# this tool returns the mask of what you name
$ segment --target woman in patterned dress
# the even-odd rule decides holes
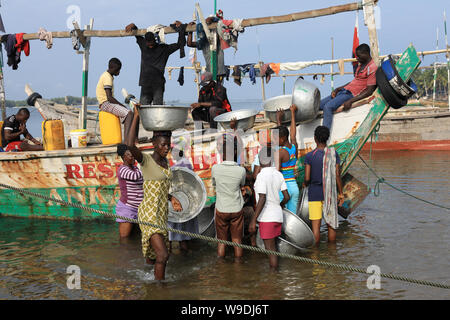
[[[175,211],[182,211],[181,203],[174,197],[169,194],[169,190],[172,177],[172,174],[167,157],[171,146],[171,131],[155,131],[152,140],[154,151],[152,154],[143,154],[134,144],[136,136],[136,129],[139,124],[139,114],[136,107],[127,142],[131,152],[140,165],[144,180],[143,186],[144,194],[144,198],[138,209],[138,214],[139,220],[151,223],[160,226],[166,226],[168,221],[168,200],[170,200]],[[154,264],[154,270],[155,280],[164,280],[166,264],[169,256],[168,249],[168,232],[163,229],[154,227],[147,225],[140,224],[142,239],[142,248],[143,254],[148,264]]]

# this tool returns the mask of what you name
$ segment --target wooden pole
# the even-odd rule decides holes
[[[333,68],[333,64],[330,65],[331,73],[331,90],[333,93],[334,89],[334,85]],[[331,59],[334,60],[334,39],[335,38],[331,37]]]
[[[79,117],[79,129],[86,129],[87,123],[86,114],[87,116],[88,82],[89,59],[91,38],[85,39],[85,43],[83,55],[83,63],[82,86],[82,98],[81,109]],[[92,29],[93,25],[93,18],[90,19],[90,24],[85,26],[85,29],[88,30]],[[78,24],[74,20],[74,26]],[[81,43],[81,38],[80,41]]]
[[[434,69],[433,86],[433,101],[432,106],[435,107],[436,88],[437,70],[437,64],[438,58],[436,55],[435,60]],[[436,35],[436,50],[438,50],[439,29],[440,28],[437,28]]]
[[[261,76],[261,80],[262,92],[262,98],[264,102],[266,99],[265,91],[264,78],[265,77]],[[261,60],[259,63],[260,68],[262,67],[263,63]]]
[[[448,44],[447,30],[446,17],[446,13],[444,8],[444,24],[445,38],[445,42],[447,51],[446,55],[447,61],[447,70],[448,84],[447,88],[448,104],[449,112],[450,110],[450,52]]]
[[[313,18],[358,10],[362,9],[362,4],[359,2],[345,4],[319,9],[300,12],[284,15],[245,19],[242,22],[242,27],[248,27],[260,25],[283,23],[291,22],[300,20]],[[145,35],[147,29],[141,29],[131,32],[125,32],[125,30],[84,30],[82,34],[86,37],[126,37],[138,35]],[[70,32],[64,31],[62,32],[52,32],[53,38],[70,38]],[[23,36],[23,40],[32,40],[39,39],[38,33],[30,33]],[[165,27],[164,30],[166,34],[176,33],[178,32],[170,27]],[[187,26],[186,32],[195,31],[195,26]],[[208,29],[216,29],[216,22],[206,27]],[[376,3],[379,0],[375,0],[372,2]]]
[[[6,103],[4,86],[4,82],[3,63],[3,50],[1,42],[0,44],[0,98],[1,108],[2,120],[4,121],[6,118]]]
[[[377,35],[375,18],[374,13],[374,5],[377,1],[369,0],[363,0],[363,6],[365,25],[367,26],[369,34],[369,39],[371,50],[372,59],[378,66],[380,61],[379,54],[379,48]]]

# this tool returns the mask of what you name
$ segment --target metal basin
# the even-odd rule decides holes
[[[276,237],[276,245],[277,251],[281,253],[290,254],[294,255],[300,252],[305,252],[305,250],[299,247],[280,237]],[[264,243],[260,236],[258,230],[256,240],[257,247],[264,249],[265,249]]]
[[[317,86],[302,79],[298,78],[295,83],[294,86],[292,98],[292,103],[296,105],[298,109],[296,113],[296,122],[308,122],[316,118],[319,111],[320,103],[320,92]]]
[[[297,212],[297,216],[299,216],[303,221],[307,223],[310,228],[311,228],[311,221],[309,218],[309,214],[308,195],[308,187],[304,188],[303,187],[302,194],[300,204],[298,207]]]
[[[181,167],[175,167],[172,169],[173,175],[172,185],[170,193],[179,200],[182,206],[183,210],[179,212],[174,211],[171,203],[169,200],[169,208],[168,221],[176,223],[181,223],[190,220],[198,215],[202,210],[206,202],[206,189],[203,182],[194,171]]]
[[[143,127],[148,131],[155,131],[168,130],[172,131],[176,129],[183,128],[186,122],[188,116],[189,106],[156,105],[142,105],[139,110],[139,114],[142,122]]]
[[[273,97],[264,101],[263,103],[263,107],[266,113],[266,117],[272,122],[277,123],[276,114],[277,110],[280,109],[284,110],[289,110],[289,108],[292,104],[292,95],[281,95],[279,96]],[[290,122],[291,120],[291,115],[289,111],[287,112],[285,111],[282,120],[283,123]]]
[[[249,109],[243,109],[241,110],[233,111],[222,114],[214,118],[214,121],[218,122],[218,127],[223,131],[227,129],[231,129],[230,126],[231,119],[236,118],[237,122],[237,129],[241,129],[245,131],[253,127],[258,111]]]
[[[199,229],[199,233],[203,235],[211,237],[215,237],[215,233],[214,214],[214,205],[208,207],[204,207],[200,213],[197,218],[198,222]]]
[[[314,236],[312,231],[306,222],[305,222],[299,217],[287,209],[283,209],[283,220],[282,231],[284,235],[284,239],[299,247],[304,248],[308,248],[314,244]]]

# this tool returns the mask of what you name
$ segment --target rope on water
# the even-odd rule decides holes
[[[367,167],[377,178],[379,180],[377,180],[373,190],[374,196],[378,197],[380,193],[380,184],[383,183],[400,192],[404,194],[414,198],[425,203],[448,210],[450,210],[450,207],[449,207],[436,203],[420,198],[397,187],[386,181],[385,178],[379,176],[369,164],[358,154],[358,156],[361,160]]]
[[[38,193],[0,183],[0,187],[12,190],[21,194],[25,194],[68,206],[84,210],[86,211],[98,213],[107,217],[117,219],[117,218],[134,223],[146,225],[168,231],[211,242],[221,243],[226,245],[233,246],[249,250],[255,252],[279,256],[279,257],[292,259],[304,263],[318,265],[338,270],[355,272],[364,274],[373,275],[373,273],[368,272],[362,268],[341,264],[307,258],[295,255],[282,253],[242,244],[210,237],[195,233],[175,229],[165,226],[160,226],[138,219],[133,219],[117,215],[113,213],[106,212],[96,209],[83,206],[80,204],[65,202],[67,201],[52,198]],[[446,289],[450,289],[450,285],[448,284],[438,283],[425,280],[420,280],[392,274],[379,273],[379,276],[385,278],[422,285]]]

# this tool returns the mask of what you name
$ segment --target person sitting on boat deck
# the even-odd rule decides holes
[[[201,77],[201,81],[200,85],[202,86],[199,93],[198,102],[191,104],[192,111],[192,115],[194,122],[195,129],[198,130],[203,129],[203,124],[200,125],[201,121],[209,122],[212,129],[217,129],[217,122],[213,120],[217,116],[224,113],[232,111],[227,95],[226,88],[219,83],[213,80],[213,74],[210,72],[204,72]]]
[[[43,145],[31,135],[28,131],[26,127],[26,123],[30,116],[30,111],[26,108],[20,108],[17,114],[6,118],[2,126],[1,131],[1,146],[6,152],[11,151],[40,151],[44,150]],[[22,134],[26,139],[34,143],[33,145],[24,140],[19,139]]]
[[[212,166],[211,173],[212,182],[216,189],[215,222],[217,239],[227,240],[231,233],[231,240],[236,243],[242,243],[244,219],[242,211],[244,204],[241,188],[245,186],[246,174],[245,169],[236,163],[239,145],[237,137],[229,134],[224,134],[219,137],[217,144],[217,148],[222,158],[223,162]],[[218,243],[217,254],[222,259],[225,255],[225,244]],[[243,248],[234,247],[235,260],[239,261],[243,254]]]
[[[284,111],[280,110],[277,111],[277,119],[278,127],[274,128],[274,135],[279,147],[277,154],[278,154],[277,161],[275,161],[276,168],[282,173],[286,182],[290,199],[286,206],[286,208],[296,215],[299,198],[299,188],[296,179],[296,167],[298,151],[298,146],[296,138],[296,131],[295,114],[297,110],[297,106],[292,104],[290,108],[291,118],[291,122],[289,131],[285,126],[281,125]],[[282,198],[283,194],[280,194],[280,198]]]
[[[143,185],[144,197],[138,209],[138,214],[139,220],[154,224],[155,226],[140,224],[141,233],[142,251],[147,263],[154,264],[154,272],[155,280],[161,280],[165,279],[165,269],[169,255],[168,248],[168,233],[165,228],[168,221],[168,200],[170,200],[175,211],[181,211],[182,207],[178,199],[169,194],[169,190],[172,178],[172,173],[167,156],[171,147],[171,131],[154,131],[152,139],[154,150],[153,154],[143,153],[135,146],[136,132],[136,128],[139,124],[138,106],[136,105],[129,135],[127,138],[127,144],[131,153],[140,164],[144,180]]]
[[[116,58],[110,58],[108,65],[108,70],[103,73],[100,77],[96,89],[96,95],[99,105],[100,110],[102,111],[111,113],[119,117],[122,124],[124,124],[124,140],[129,135],[129,131],[133,117],[133,112],[131,111],[125,106],[118,101],[114,96],[114,76],[119,76],[122,65],[121,61]],[[136,131],[136,137],[138,134]]]
[[[322,216],[323,216],[328,226],[328,238],[329,242],[333,242],[337,239],[335,230],[338,226],[337,206],[338,200],[341,206],[344,199],[342,188],[342,181],[340,175],[340,159],[338,154],[334,148],[327,147],[327,141],[331,132],[326,126],[318,126],[314,132],[314,139],[317,145],[316,149],[308,153],[305,157],[305,176],[303,186],[308,188],[309,219],[312,221],[312,229],[315,239],[315,243],[318,244],[320,239],[320,228]],[[338,190],[338,194],[336,198],[336,184]]]
[[[143,36],[136,36],[136,40],[141,52],[141,59],[139,85],[141,87],[140,102],[143,105],[149,105],[153,103],[155,105],[163,105],[163,98],[165,87],[165,76],[164,78],[165,69],[169,56],[180,49],[185,39],[181,39],[184,35],[179,34],[178,42],[173,44],[157,43],[154,33],[148,32]],[[131,32],[139,28],[133,23],[131,23],[125,27],[126,32]],[[175,21],[174,23],[176,27],[180,27],[182,23],[179,21]]]
[[[256,233],[256,223],[259,222],[259,233],[264,245],[267,250],[277,251],[276,244],[276,238],[281,235],[283,219],[283,214],[282,209],[290,199],[285,180],[283,176],[274,166],[274,150],[271,148],[263,147],[259,153],[260,165],[262,168],[256,179],[254,186],[254,190],[256,195],[256,205],[255,214],[249,228],[249,233]],[[275,255],[269,255],[269,261],[271,269],[278,269],[278,257]],[[280,192],[284,196],[280,203]]]
[[[143,176],[141,170],[135,165],[136,161],[128,146],[124,144],[119,144],[117,147],[117,154],[122,157],[123,163],[118,169],[117,173],[120,190],[120,199],[116,206],[116,215],[133,219],[137,219],[138,215],[138,208],[143,199]],[[126,238],[131,234],[134,224],[126,220],[119,218],[115,219],[119,224],[119,232],[120,238]]]
[[[368,97],[372,95],[376,88],[376,75],[377,66],[371,57],[370,52],[370,48],[367,44],[363,43],[356,48],[356,59],[358,63],[354,78],[352,81],[334,90],[331,95],[325,98],[320,101],[320,110],[323,110],[323,125],[331,129],[333,118],[333,112],[337,110],[342,104],[344,111],[350,110],[353,103]]]

